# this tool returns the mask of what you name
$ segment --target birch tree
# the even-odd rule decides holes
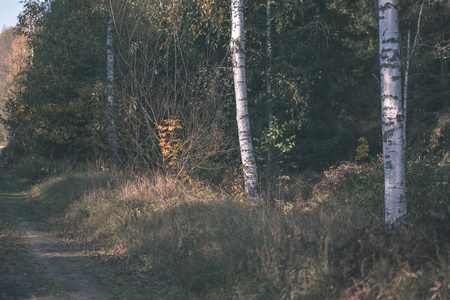
[[[108,12],[107,35],[107,95],[108,127],[109,143],[110,159],[113,164],[116,165],[118,164],[118,152],[115,120],[114,97],[114,63],[113,40],[113,32],[114,26],[113,22],[112,7],[109,5]]]
[[[404,118],[402,106],[401,71],[399,35],[397,12],[397,0],[379,0],[379,45],[381,88],[382,116],[382,130],[383,150],[385,181],[385,223],[389,225],[402,226],[407,210],[406,206],[405,183],[405,171],[403,157],[403,126]]]
[[[245,184],[245,191],[249,199],[253,201],[258,201],[259,199],[256,164],[253,150],[249,119],[247,93],[245,67],[244,29],[244,7],[243,0],[232,0],[231,5],[231,12],[232,22],[230,48],[233,67],[233,74],[235,94],[236,104],[236,116],[238,128],[240,151],[243,168]]]

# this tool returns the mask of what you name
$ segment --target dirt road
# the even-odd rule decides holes
[[[6,175],[0,173],[0,299],[114,299],[113,295],[106,291],[98,277],[100,273],[95,270],[98,265],[92,259],[85,256],[51,233],[51,229],[44,220],[40,220],[35,213],[37,208],[27,200],[27,196],[16,183]]]

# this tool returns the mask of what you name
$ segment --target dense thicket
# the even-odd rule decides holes
[[[30,2],[23,14],[21,20],[21,25],[28,39],[28,46],[31,50],[29,63],[26,70],[19,75],[24,88],[23,92],[20,96],[24,104],[23,108],[27,115],[27,147],[44,154],[58,156],[66,155],[73,156],[77,155],[83,157],[104,150],[103,132],[104,124],[104,109],[101,99],[103,92],[101,86],[104,81],[106,67],[104,51],[105,30],[103,13],[93,5],[92,1],[55,1],[39,8],[37,3]]]
[[[266,1],[259,0],[246,2],[246,41],[248,93],[250,105],[250,115],[259,171],[265,170],[267,149],[273,149],[274,169],[272,176],[310,169],[321,169],[342,160],[366,160],[381,152],[377,1],[311,0],[272,1],[272,44],[271,69],[273,121],[269,128],[265,72],[268,59],[265,49],[266,37]],[[115,30],[117,124],[120,159],[124,165],[139,168],[161,168],[184,177],[194,174],[217,178],[224,178],[223,166],[232,166],[230,173],[239,165],[239,159],[234,116],[231,66],[228,53],[230,22],[230,1],[210,0],[168,1],[144,0],[138,1],[112,0]],[[21,32],[26,35],[30,52],[27,68],[17,75],[16,85],[20,82],[22,89],[10,98],[11,115],[19,113],[24,117],[9,120],[10,136],[22,136],[22,141],[12,138],[9,143],[48,155],[77,157],[82,159],[106,156],[107,142],[106,101],[105,97],[107,1],[81,0],[55,0],[41,2],[27,1],[19,26]],[[410,57],[408,100],[407,138],[409,146],[432,144],[435,151],[449,146],[449,96],[450,6],[446,1],[400,1],[400,30],[402,34],[402,61],[406,63],[407,43],[413,44],[422,2],[423,8],[415,52]]]
[[[0,33],[0,107],[1,111],[4,111],[7,100],[7,90],[8,88],[7,79],[9,71],[8,68],[10,61],[9,55],[11,52],[13,42],[15,37],[13,28],[3,28]],[[1,123],[0,128],[0,143],[5,143],[7,134],[4,128]]]

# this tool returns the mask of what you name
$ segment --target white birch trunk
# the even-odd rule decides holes
[[[258,201],[259,199],[257,175],[256,164],[253,151],[248,110],[245,68],[244,30],[244,21],[243,0],[231,0],[231,11],[232,23],[230,47],[233,69],[233,73],[236,103],[236,116],[238,128],[239,143],[244,175],[245,185],[245,191],[249,199],[253,201]]]
[[[397,12],[397,0],[379,0],[379,34],[381,77],[382,124],[383,153],[385,177],[385,224],[401,227],[403,225],[407,210],[406,204],[405,183],[405,171],[403,157],[403,125],[404,119],[402,105],[401,69],[400,54],[399,36]]]
[[[113,40],[113,28],[114,30],[113,22],[112,11],[110,7],[108,11],[109,15],[108,17],[107,32],[107,98],[108,124],[109,146],[110,155],[110,159],[113,164],[117,166],[118,162],[118,151],[115,120],[114,98],[115,94],[114,87],[114,63]]]

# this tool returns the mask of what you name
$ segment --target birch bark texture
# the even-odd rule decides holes
[[[110,6],[108,9],[107,38],[107,101],[108,123],[109,148],[110,154],[110,159],[112,164],[116,166],[118,165],[118,151],[116,131],[116,122],[115,117],[114,98],[115,94],[114,87],[114,62],[113,39],[113,32],[114,28],[112,10]]]
[[[244,7],[243,0],[231,0],[231,16],[232,22],[230,48],[232,62],[236,107],[236,115],[241,158],[243,167],[245,186],[245,191],[249,199],[253,201],[259,201],[259,197],[257,175],[256,164],[253,150],[249,119],[247,93],[245,67],[244,28]]]
[[[401,70],[397,0],[379,0],[379,41],[381,96],[382,108],[382,135],[385,179],[385,193],[384,197],[385,205],[385,223],[397,227],[403,226],[407,210],[406,203],[406,192],[403,144],[403,125],[404,119],[402,102]]]

